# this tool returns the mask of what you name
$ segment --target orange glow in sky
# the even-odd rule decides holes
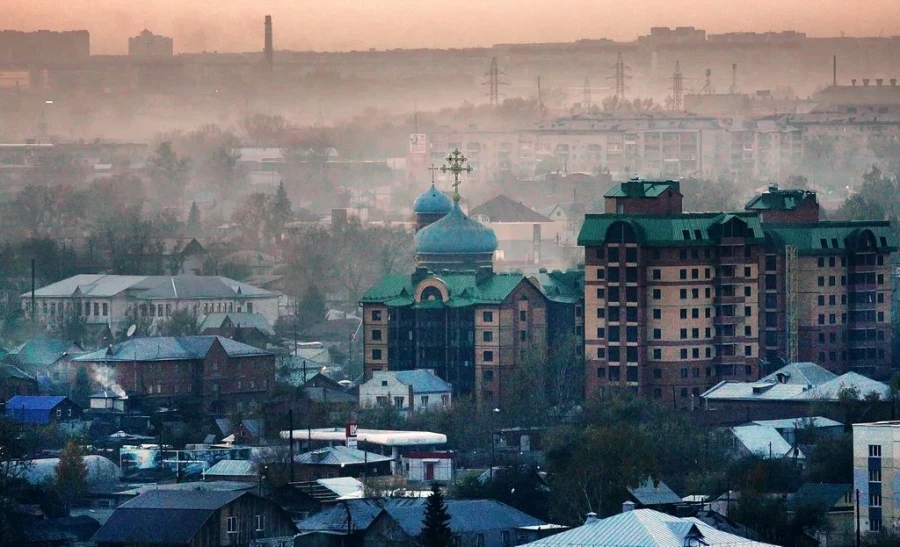
[[[93,54],[113,54],[126,52],[128,39],[146,27],[156,33],[174,37],[176,52],[215,51],[259,51],[262,47],[262,20],[265,13],[273,15],[276,49],[325,50],[484,46],[499,43],[571,41],[582,38],[608,38],[627,41],[647,32],[651,26],[694,26],[711,32],[797,30],[813,36],[900,36],[900,0],[415,0],[256,0],[144,0],[136,3],[119,0],[0,0],[3,16],[0,28],[21,30],[50,29],[86,29],[90,31]]]

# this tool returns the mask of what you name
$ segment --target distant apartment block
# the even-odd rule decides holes
[[[129,38],[128,43],[129,57],[146,58],[161,58],[172,57],[174,53],[173,40],[172,38],[154,34],[145,28],[138,36]]]
[[[900,447],[900,421],[887,421],[853,425],[853,445],[854,489],[859,492],[859,509],[862,532],[894,531],[900,518],[896,486],[900,471],[900,453],[896,447]]]
[[[88,61],[90,57],[90,36],[88,30],[81,30],[58,32],[43,30],[31,32],[25,32],[10,30],[1,30],[0,35],[0,61],[9,65],[23,65],[32,68],[43,66],[53,65],[83,63]]]
[[[678,182],[632,180],[613,188],[607,195],[607,213],[587,215],[578,242],[585,247],[585,324],[586,390],[589,395],[611,385],[627,385],[646,396],[672,398],[682,407],[697,406],[702,392],[723,380],[751,381],[760,378],[759,360],[813,361],[839,374],[851,370],[871,372],[891,365],[891,312],[890,254],[897,246],[888,222],[820,222],[814,192],[772,189],[748,203],[746,211],[729,213],[683,213],[680,209],[680,190]]]

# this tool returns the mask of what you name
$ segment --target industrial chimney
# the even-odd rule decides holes
[[[265,15],[265,45],[264,50],[265,62],[268,70],[272,71],[274,60],[273,36],[272,25],[272,17],[269,15]]]
[[[877,87],[881,87],[883,84],[883,79],[881,78],[876,78],[875,81],[876,81],[876,85]]]
[[[869,86],[870,79],[868,78],[864,78],[862,80],[864,88]]]

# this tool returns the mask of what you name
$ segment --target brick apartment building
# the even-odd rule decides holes
[[[251,412],[258,409],[275,388],[275,359],[272,353],[219,336],[137,338],[74,358],[73,364],[91,367],[95,378],[107,389],[115,385],[128,394],[135,393],[154,403],[165,405],[181,398],[198,398],[207,412]]]
[[[588,396],[608,385],[629,385],[645,396],[669,399],[680,409],[699,406],[699,394],[722,380],[754,380],[760,377],[759,360],[776,358],[816,362],[838,374],[852,369],[872,373],[891,364],[890,329],[891,282],[889,253],[897,248],[888,222],[820,222],[814,192],[772,189],[748,203],[746,211],[731,213],[682,213],[679,183],[670,181],[644,181],[632,179],[607,193],[606,213],[587,215],[578,243],[585,247],[585,385]]]

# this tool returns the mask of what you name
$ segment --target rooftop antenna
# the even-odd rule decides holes
[[[705,72],[705,85],[701,90],[701,94],[705,94],[709,95],[714,93],[713,87],[711,79],[711,74],[712,72],[710,68],[707,68]]]
[[[501,93],[500,95],[499,89],[501,85],[508,85],[508,82],[502,81],[500,77],[505,75],[505,73],[499,70],[496,56],[492,58],[490,68],[485,74],[488,78],[488,82],[483,82],[482,85],[488,85],[489,89],[488,93],[491,107],[499,106]]]

